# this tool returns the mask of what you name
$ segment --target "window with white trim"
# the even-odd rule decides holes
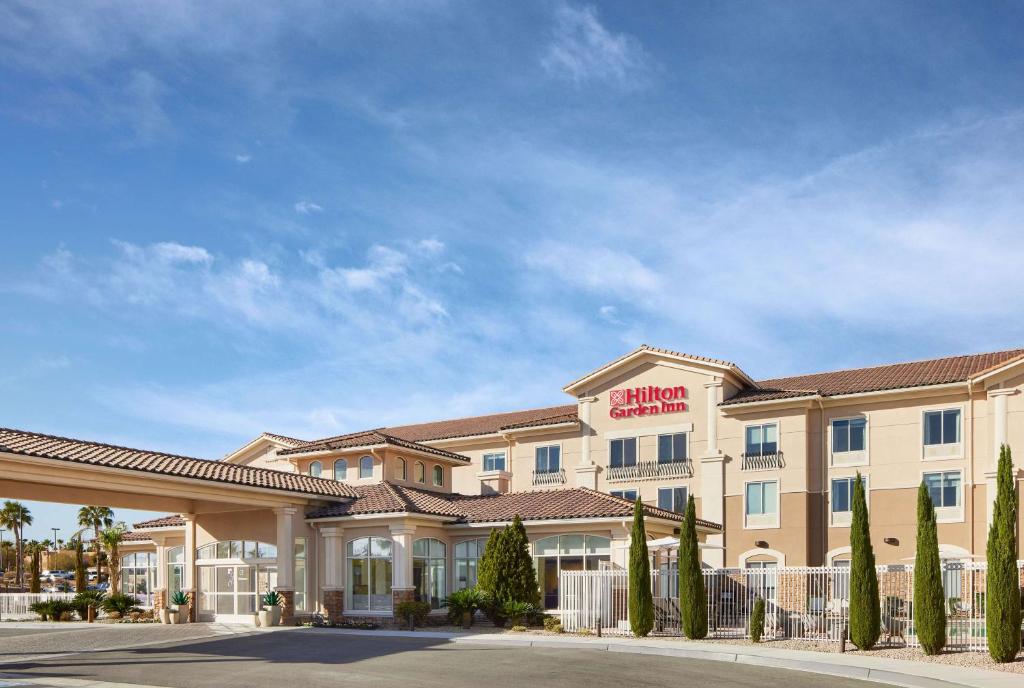
[[[961,471],[954,471],[931,472],[923,474],[923,479],[935,508],[956,508],[961,505],[962,477]]]
[[[923,444],[925,458],[940,458],[959,455],[961,451],[961,409],[957,408],[925,411],[923,415]]]
[[[745,453],[749,456],[759,456],[775,454],[778,450],[778,427],[776,423],[761,424],[746,426],[745,433]]]
[[[460,589],[475,586],[477,581],[479,559],[483,556],[487,541],[486,537],[460,542],[455,545],[454,556],[455,575],[454,580],[456,589]]]
[[[483,456],[483,471],[504,471],[506,464],[506,456],[504,452],[495,452],[493,453],[485,453]]]
[[[393,574],[392,555],[392,541],[384,538],[370,537],[362,537],[348,542],[346,552],[348,563],[349,598],[347,602],[348,608],[354,611],[392,611],[392,578]]]
[[[311,477],[315,477],[317,478],[321,477],[322,471],[322,465],[320,461],[314,461],[309,464],[308,473]]]
[[[687,509],[688,490],[686,486],[680,487],[667,487],[658,489],[658,507],[662,509],[679,513],[683,513]]]
[[[849,525],[851,521],[854,490],[856,477],[839,477],[831,479],[830,508],[832,525],[841,526]],[[868,487],[868,476],[862,476],[866,498]]]
[[[373,460],[372,456],[366,455],[359,459],[359,479],[372,478],[373,476]]]
[[[344,459],[339,459],[334,462],[334,467],[333,471],[335,480],[340,481],[347,478],[347,461]]]
[[[403,481],[407,479],[407,461],[403,458],[398,458],[396,465],[396,478]]]
[[[778,481],[756,481],[747,483],[745,487],[745,519],[747,527],[778,527],[778,495],[779,485]]]
[[[416,482],[421,483],[425,483],[425,465],[421,462],[417,461],[415,464],[415,478]]]
[[[432,470],[433,476],[433,485],[438,487],[443,486],[444,481],[443,474],[443,467],[439,465],[435,465]]]
[[[863,452],[866,446],[866,428],[867,422],[865,418],[849,418],[847,419],[835,419],[831,421],[832,433],[832,454],[841,454]]]
[[[661,434],[657,436],[657,459],[659,464],[670,463],[678,463],[687,461],[687,432],[679,432],[681,433]]]
[[[426,602],[430,604],[431,609],[438,609],[442,607],[446,597],[446,545],[443,541],[433,538],[423,538],[413,542],[413,584],[416,590],[417,601]]]
[[[560,445],[549,445],[545,446],[537,447],[535,451],[535,472],[539,474],[552,473],[557,473],[560,469]]]
[[[632,502],[635,502],[638,496],[638,490],[634,488],[635,489],[626,489],[614,490],[610,492],[610,495],[626,499]]]
[[[610,440],[610,461],[609,466],[613,468],[635,466],[637,458],[637,438],[634,437],[630,438],[621,438]]]
[[[307,539],[303,537],[296,537],[294,545],[294,554],[293,558],[294,568],[294,601],[295,609],[300,610],[307,610],[307,591],[308,587],[307,580]]]

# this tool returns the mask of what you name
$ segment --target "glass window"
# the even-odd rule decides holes
[[[347,477],[347,461],[344,459],[339,459],[334,462],[334,479],[338,481],[345,480]]]
[[[294,549],[294,600],[295,608],[299,610],[306,610],[307,574],[306,557],[306,538],[295,538]]]
[[[373,476],[373,458],[370,456],[364,456],[359,459],[359,479],[372,478]]]
[[[564,570],[598,570],[602,562],[610,562],[610,538],[588,535],[562,535],[540,539],[534,542],[534,553],[538,577],[542,593],[543,603],[546,609],[557,609],[560,572]]]
[[[686,487],[677,487],[659,488],[658,493],[658,504],[659,508],[670,511],[681,513],[686,510],[687,504],[688,491]]]
[[[610,467],[624,467],[636,465],[637,451],[637,438],[622,438],[610,440]]]
[[[832,565],[836,570],[831,573],[832,595],[837,599],[843,601],[849,600],[850,592],[850,559],[834,559]]]
[[[935,508],[950,507],[959,507],[961,502],[961,471],[946,471],[944,472],[924,473],[923,478],[924,482],[927,487]]]
[[[390,611],[392,607],[392,572],[391,541],[381,538],[366,537],[350,541],[347,546],[347,554],[349,565],[350,597],[348,607],[354,611]]]
[[[483,471],[501,471],[505,470],[505,452],[499,452],[497,453],[488,453],[483,455]]]
[[[832,478],[831,485],[832,489],[831,506],[832,513],[843,513],[852,511],[852,503],[854,490],[854,486],[856,481],[856,477]],[[867,478],[865,475],[862,479],[864,483],[865,490],[867,490]]]
[[[310,476],[315,477],[320,477],[322,472],[322,463],[318,461],[314,461],[309,464],[308,472]]]
[[[685,462],[687,459],[687,433],[683,433],[663,434],[658,436],[658,463],[664,463]]]
[[[432,470],[433,476],[433,486],[442,486],[444,481],[443,480],[443,466],[435,465]]]
[[[396,464],[396,478],[403,481],[407,479],[407,464],[405,458],[398,458]]]
[[[777,453],[778,449],[778,429],[776,423],[746,426],[746,454],[752,456],[769,455]]]
[[[560,470],[560,445],[549,445],[535,448],[535,471],[538,473],[554,473]]]
[[[416,482],[421,483],[425,483],[425,465],[421,462],[416,462],[415,467],[415,478]]]
[[[861,418],[832,420],[832,453],[856,452],[863,451],[865,447],[866,425],[866,419]]]
[[[954,560],[942,559],[940,563],[942,567],[942,584],[944,595],[947,600],[954,599],[959,599],[963,601],[964,592],[963,583],[963,567],[961,563]]]
[[[935,445],[960,443],[960,409],[947,409],[942,411],[927,411],[924,415],[924,444],[930,446]]]
[[[776,481],[749,482],[746,486],[746,515],[772,515],[777,513],[777,492],[778,486]]]
[[[483,554],[486,546],[487,539],[474,539],[455,544],[454,556],[455,574],[454,580],[456,590],[476,585],[479,561]]]
[[[625,489],[623,490],[619,490],[611,491],[610,494],[614,496],[629,500],[629,501],[634,502],[636,501],[639,492],[635,489]]]
[[[444,542],[431,538],[416,540],[413,544],[413,583],[416,589],[417,600],[429,603],[432,609],[440,609],[446,597],[445,583],[446,579],[445,569],[446,555],[446,546]]]

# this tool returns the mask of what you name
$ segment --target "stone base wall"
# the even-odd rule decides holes
[[[281,617],[281,625],[286,626],[290,626],[294,625],[296,621],[295,612],[295,601],[294,603],[295,594],[293,590],[283,590],[279,589],[277,591],[283,599]]]
[[[167,607],[167,591],[164,589],[155,589],[153,592],[153,608],[154,612],[158,617],[161,610]]]
[[[324,603],[325,611],[329,621],[333,623],[341,621],[344,614],[344,590],[324,590]]]
[[[198,606],[198,593],[194,590],[184,590],[185,594],[188,596],[189,602],[187,618],[189,622],[193,622],[197,621]]]

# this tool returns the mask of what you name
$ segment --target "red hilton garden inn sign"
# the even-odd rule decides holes
[[[685,401],[686,395],[685,386],[663,387],[647,386],[628,389],[615,389],[610,391],[609,397],[611,418],[616,419],[638,416],[643,416],[686,411],[688,407]]]

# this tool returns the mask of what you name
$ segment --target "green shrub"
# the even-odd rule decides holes
[[[424,625],[431,610],[430,603],[412,600],[407,600],[397,604],[394,610],[395,616],[407,622],[411,622],[415,626],[420,626]]]
[[[475,587],[467,587],[453,592],[448,598],[447,603],[449,620],[454,624],[461,624],[463,620],[463,615],[468,613],[471,625],[473,614],[484,606],[487,600],[485,595]]]
[[[749,621],[749,632],[752,642],[759,643],[763,635],[765,622],[765,600],[759,596],[755,599],[754,606]]]
[[[284,599],[282,595],[275,590],[271,590],[262,595],[261,602],[263,607],[271,607],[282,606],[284,603]],[[175,601],[174,604],[183,605],[187,605],[188,603],[187,595],[183,592],[180,591],[175,595],[176,599],[179,595],[184,598],[184,602],[179,602]]]
[[[651,588],[650,561],[646,540],[643,507],[641,500],[637,498],[634,508],[629,558],[628,606],[630,629],[636,637],[647,637],[654,627],[654,608]]]
[[[34,613],[39,615],[41,621],[47,621],[53,615],[53,601],[49,600],[41,601],[34,602],[29,605],[29,610]]]
[[[560,628],[561,624],[560,619],[556,617],[548,615],[544,617],[543,622],[543,626],[546,631],[554,631],[556,626]]]
[[[71,603],[75,611],[81,619],[86,620],[88,617],[88,607],[90,606],[99,611],[102,607],[101,603],[103,599],[104,595],[101,591],[89,590],[84,590],[76,594]]]
[[[850,640],[861,650],[871,650],[877,642],[881,633],[881,620],[879,590],[875,564],[875,558],[870,537],[869,520],[863,479],[858,471],[854,485],[852,505],[852,518],[850,534],[851,548],[850,598],[849,613]]]
[[[1021,597],[1019,577],[1016,561],[1018,548],[1015,528],[1017,520],[1017,500],[1010,447],[1002,445],[997,470],[997,484],[992,524],[990,528],[987,542],[986,621],[988,649],[991,657],[998,663],[1013,662],[1021,647]]]
[[[141,600],[135,596],[120,594],[114,594],[103,598],[100,604],[102,609],[109,614],[117,614],[123,617],[134,611],[141,611]]]
[[[52,600],[50,603],[50,618],[55,621],[60,621],[71,620],[72,614],[76,611],[76,607],[72,601],[64,600]]]
[[[478,589],[488,594],[490,603],[483,609],[496,626],[504,626],[505,618],[501,612],[504,601],[524,602],[540,608],[540,592],[525,530],[517,514],[509,527],[499,530],[492,530],[479,564],[477,584]]]
[[[523,632],[527,631],[527,627],[526,626],[518,625],[513,625],[510,630],[513,632]]]
[[[536,607],[528,602],[512,600],[507,600],[501,604],[501,615],[510,621],[513,626],[522,625],[523,621],[527,619],[536,612]]]
[[[916,552],[914,573],[913,610],[914,624],[922,649],[926,655],[935,655],[941,652],[946,642],[946,614],[938,542],[935,510],[926,485],[922,481],[918,491]],[[959,603],[959,598],[949,599],[950,611],[955,610],[954,604]]]
[[[705,585],[700,560],[696,528],[696,517],[695,504],[692,494],[688,499],[686,512],[681,534],[678,556],[681,622],[684,635],[691,639],[704,639],[708,633],[708,620]]]

